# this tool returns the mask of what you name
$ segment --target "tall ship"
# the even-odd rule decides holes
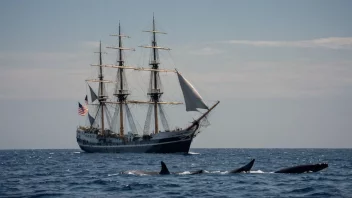
[[[121,33],[121,28],[120,23],[118,34],[110,35],[118,37],[118,46],[106,48],[117,50],[117,59],[116,64],[103,64],[101,41],[99,48],[99,64],[90,65],[98,68],[98,78],[86,80],[91,99],[88,103],[88,97],[85,98],[86,104],[79,104],[78,113],[82,116],[87,116],[87,125],[77,127],[76,136],[77,142],[79,146],[83,151],[91,153],[97,152],[102,153],[123,153],[127,152],[138,153],[188,153],[193,139],[200,133],[201,129],[205,127],[209,113],[219,104],[219,100],[210,106],[205,103],[200,95],[191,83],[176,69],[160,69],[159,50],[170,50],[170,48],[158,46],[156,38],[156,34],[166,34],[166,33],[156,30],[154,16],[152,30],[144,31],[151,33],[151,45],[141,46],[140,47],[151,49],[151,55],[148,67],[138,67],[126,65],[123,54],[123,50],[134,50],[131,48],[124,48],[121,41],[128,36]],[[184,104],[187,112],[192,111],[198,112],[198,116],[190,122],[183,128],[170,128],[165,111],[164,105],[180,105]],[[146,100],[130,100],[133,93],[128,88],[127,72],[148,72],[150,76],[148,84],[149,87],[145,96]],[[165,91],[173,91],[163,89],[160,76],[161,72],[168,72],[177,75],[180,87],[182,91],[184,102],[171,102],[163,100],[163,95]],[[131,109],[131,105],[147,105],[146,117],[143,132],[137,130],[135,119]],[[112,80],[107,80],[104,76],[104,71],[108,68],[113,68],[116,73],[116,79]],[[107,83],[113,84],[113,91],[109,94],[106,88]],[[93,82],[98,84],[96,89],[92,86]]]

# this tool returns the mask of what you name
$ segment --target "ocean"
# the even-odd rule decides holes
[[[88,153],[78,150],[0,150],[0,197],[316,197],[320,198],[329,197],[352,197],[352,149],[192,149],[188,155],[180,154],[115,154]],[[322,162],[330,163],[328,168],[316,173],[290,174],[271,173],[282,168],[303,164],[321,163]],[[170,172],[181,172],[181,174],[161,175],[149,175],[133,174],[133,170],[150,171],[160,171],[160,161],[165,162]],[[235,169],[246,164],[254,157],[256,160],[251,172],[238,174],[227,174],[229,170]],[[205,170],[205,174],[189,175],[189,171],[194,171],[201,169]]]

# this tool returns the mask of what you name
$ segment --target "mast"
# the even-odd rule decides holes
[[[158,51],[159,49],[164,50],[170,50],[170,48],[161,47],[157,45],[156,36],[157,33],[165,34],[167,33],[157,31],[156,29],[155,22],[154,13],[153,16],[153,27],[151,31],[143,31],[146,32],[150,32],[152,33],[152,37],[151,46],[140,46],[146,48],[151,48],[152,50],[152,56],[149,65],[151,65],[151,69],[150,88],[148,95],[150,95],[150,101],[153,103],[154,107],[154,133],[158,133],[159,131],[158,118],[158,106],[160,103],[160,98],[163,93],[160,86],[159,67],[160,62],[159,61],[159,56]]]
[[[119,92],[117,96],[119,101],[120,101],[120,121],[120,136],[124,136],[124,131],[123,114],[123,106],[122,101],[124,100],[124,96],[122,92],[123,88],[123,69],[119,68],[118,71],[118,72],[120,76],[120,88]],[[121,48],[117,51],[119,51],[119,59],[118,63],[119,66],[123,66],[124,64],[122,56],[122,49],[121,51],[122,44],[122,40],[120,36],[119,37],[119,48]],[[119,24],[119,35],[121,35],[121,30],[120,21]]]
[[[154,116],[155,122],[155,133],[157,133],[159,132],[158,121],[158,106],[157,102],[158,102],[161,95],[159,92],[158,88],[157,79],[158,71],[153,71],[154,73],[154,88],[155,92],[152,96],[152,98],[154,102]],[[158,65],[159,63],[157,61],[158,56],[158,52],[156,48],[152,48],[153,50],[153,59],[151,63],[152,67],[152,69],[158,69]],[[155,47],[157,46],[156,39],[155,28],[155,24],[154,13],[153,16],[153,35],[152,46]]]
[[[126,80],[125,81],[124,74],[124,67],[123,50],[135,50],[131,48],[123,48],[122,43],[122,37],[127,37],[129,36],[122,35],[121,32],[121,26],[119,21],[119,30],[117,35],[109,35],[112,36],[118,36],[118,43],[119,41],[118,47],[108,47],[106,48],[117,49],[118,51],[118,61],[117,59],[118,64],[117,79],[117,83],[114,95],[115,96],[117,97],[117,102],[119,106],[120,124],[120,136],[123,137],[124,135],[124,115],[123,117],[124,111],[123,107],[125,103],[126,105],[127,96],[130,94],[124,85]]]
[[[123,88],[123,69],[119,67],[118,72],[120,76],[120,87],[119,94],[117,95],[120,102],[120,136],[124,136],[124,130],[123,113],[123,108],[122,103],[125,99],[123,92],[122,94]],[[118,63],[119,66],[123,66],[124,65],[124,61],[123,60],[121,46],[122,48],[122,41],[121,36],[119,36],[119,48],[121,48],[117,51],[119,51],[119,59]],[[122,35],[121,34],[121,30],[120,21],[119,23],[119,35]]]
[[[99,81],[100,79],[99,86],[99,99],[101,110],[101,126],[103,136],[104,134],[104,104],[105,106],[104,102],[106,98],[104,96],[104,91],[103,93],[104,87],[103,76],[102,67],[100,67],[99,70]],[[100,40],[99,53],[99,64],[102,65],[102,55],[101,42]]]

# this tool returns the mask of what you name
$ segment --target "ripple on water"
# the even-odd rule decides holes
[[[317,192],[315,193],[307,194],[307,197],[332,197],[337,195],[327,192]]]
[[[315,189],[311,187],[305,187],[303,188],[294,189],[288,192],[291,193],[295,193],[293,194],[299,193],[297,194],[308,193],[314,191]]]
[[[153,188],[153,185],[152,184],[148,184],[144,183],[133,182],[133,183],[125,185],[123,185],[123,189],[126,190],[135,190],[148,189]]]
[[[160,186],[167,188],[174,188],[181,187],[179,184],[169,183],[165,184],[163,184]]]

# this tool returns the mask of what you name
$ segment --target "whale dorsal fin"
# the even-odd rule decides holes
[[[255,161],[255,159],[252,159],[251,162],[250,162],[246,165],[243,167],[245,172],[249,172],[253,166]]]
[[[161,172],[160,170],[159,174],[162,175],[170,174],[170,173],[166,165],[162,160],[161,163]]]
[[[256,159],[252,159],[249,163],[244,166],[241,167],[237,169],[235,169],[229,172],[230,173],[238,173],[245,172],[249,172],[254,164],[255,160]]]

